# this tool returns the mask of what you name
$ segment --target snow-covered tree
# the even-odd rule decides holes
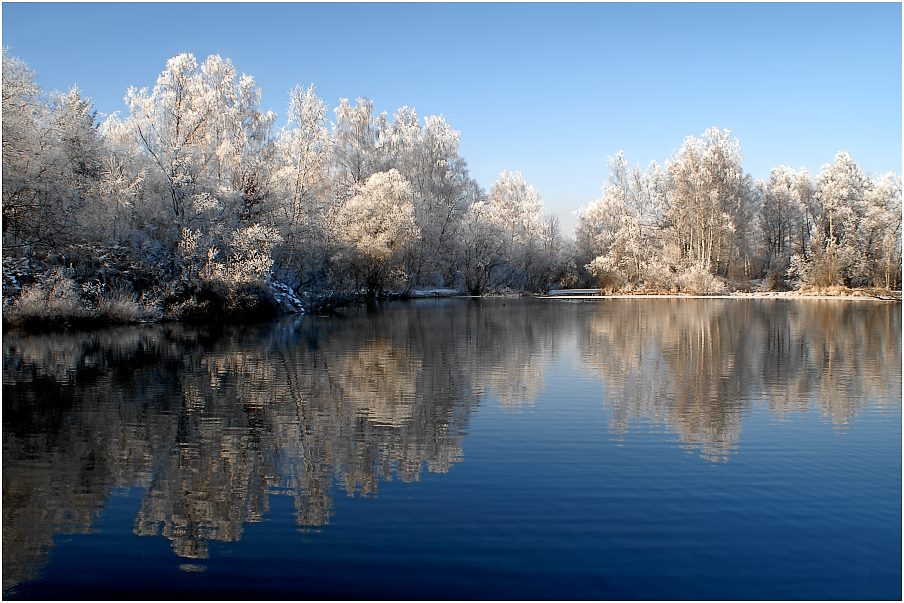
[[[337,198],[342,199],[354,194],[356,186],[362,184],[372,175],[385,169],[387,164],[385,151],[383,148],[387,134],[388,120],[385,112],[375,116],[372,100],[365,98],[358,98],[354,106],[344,97],[334,111],[336,119],[332,133],[334,154],[332,179]]]
[[[807,251],[792,258],[792,274],[800,278],[803,284],[821,287],[838,286],[860,286],[870,282],[867,242],[863,236],[869,236],[862,228],[868,210],[867,199],[871,186],[869,179],[847,152],[838,152],[833,163],[823,166],[817,179],[816,194],[819,210],[814,234],[808,244]]]
[[[503,171],[490,191],[487,201],[487,219],[500,230],[502,238],[502,251],[509,273],[503,277],[506,285],[517,287],[523,286],[538,249],[542,201],[539,194],[534,187],[527,183],[520,172]]]
[[[452,279],[454,250],[462,217],[468,206],[477,197],[477,185],[469,176],[466,163],[458,153],[460,133],[450,127],[442,116],[427,116],[421,127],[416,111],[404,106],[396,112],[390,127],[386,146],[393,166],[411,183],[414,193],[415,215],[422,239],[412,255],[409,270],[415,283],[438,279],[447,280]]]
[[[817,196],[825,219],[823,226],[828,237],[840,243],[855,236],[856,229],[864,210],[864,200],[868,187],[868,179],[861,169],[846,152],[839,152],[832,164],[824,165],[819,175],[817,183]]]
[[[741,166],[740,143],[728,131],[710,127],[700,138],[688,137],[677,154],[667,164],[672,184],[672,198],[668,215],[672,235],[677,239],[685,264],[700,266],[712,272],[726,276],[733,267],[738,274],[748,273],[749,260],[739,235],[750,225],[751,209],[748,195],[749,183]]]
[[[786,166],[779,166],[771,170],[769,178],[762,186],[762,203],[760,207],[760,223],[762,227],[764,251],[763,268],[767,273],[775,275],[784,275],[789,268],[791,256],[796,253],[802,253],[810,236],[811,223],[809,213],[809,200],[807,196],[812,187],[801,187],[802,179],[810,180],[805,172],[798,172]]]
[[[504,234],[500,224],[490,218],[491,212],[486,200],[480,199],[470,205],[462,221],[461,257],[460,264],[466,290],[473,295],[480,295],[493,283],[494,275],[506,264],[505,243]]]
[[[419,233],[414,217],[411,186],[394,168],[386,172],[379,172],[370,176],[359,188],[356,194],[339,205],[332,223],[336,238],[342,245],[338,260],[354,273],[358,285],[370,299],[383,293],[384,289],[391,284],[403,284],[402,262],[408,249],[417,239]]]
[[[275,179],[280,197],[277,221],[288,228],[303,227],[316,222],[324,210],[323,204],[328,190],[329,133],[326,127],[326,105],[316,94],[312,85],[306,89],[298,86],[290,94],[287,127],[278,135],[277,144]]]
[[[389,287],[462,285],[473,294],[503,288],[540,292],[556,282],[594,283],[611,288],[719,292],[729,283],[765,277],[765,286],[789,275],[803,285],[901,287],[901,179],[895,174],[871,178],[844,152],[812,179],[807,171],[778,166],[760,183],[743,172],[739,143],[728,131],[711,128],[700,137],[689,137],[665,166],[631,167],[621,152],[609,160],[610,175],[599,197],[580,211],[573,244],[563,238],[555,217],[542,217],[540,194],[518,172],[503,172],[487,195],[481,191],[460,154],[461,135],[441,116],[423,116],[404,105],[389,118],[368,99],[340,100],[330,127],[326,106],[311,86],[290,91],[287,126],[273,134],[274,114],[260,109],[261,93],[252,76],[239,74],[229,59],[214,55],[200,63],[189,53],[170,58],[152,87],[128,90],[126,115],[111,115],[98,126],[90,101],[77,89],[45,96],[27,65],[3,52],[2,193],[4,257],[25,256],[47,268],[65,265],[70,281],[120,281],[150,290],[170,307],[199,309],[208,302],[249,309],[275,277],[312,299],[376,297]]]
[[[9,55],[4,49],[2,57],[2,189],[4,253],[33,245],[53,245],[53,237],[59,230],[55,211],[45,189],[48,174],[46,128],[48,108],[41,97],[41,91],[35,80],[35,74],[23,61]]]
[[[865,210],[860,229],[860,237],[864,251],[863,255],[865,263],[863,268],[864,276],[870,285],[894,289],[900,287],[902,258],[901,252],[902,206],[902,186],[900,177],[893,173],[887,173],[874,182],[865,197]]]
[[[534,292],[544,292],[556,283],[560,283],[566,276],[566,271],[569,264],[571,248],[568,243],[562,235],[558,217],[554,215],[546,215],[541,220],[538,228],[535,249],[531,259],[531,263],[525,266],[525,289]]]
[[[581,261],[597,283],[606,288],[616,288],[628,285],[635,288],[654,288],[662,286],[650,276],[658,273],[658,264],[665,260],[659,238],[667,194],[665,176],[654,161],[645,172],[638,167],[630,168],[623,154],[620,152],[609,160],[610,170],[609,181],[604,185],[601,197],[579,211],[576,232],[576,244]]]
[[[332,154],[332,142],[326,126],[326,105],[316,94],[312,85],[307,88],[297,86],[290,93],[287,125],[278,135],[273,156],[272,175],[273,198],[268,220],[281,231],[284,243],[275,251],[280,279],[297,286],[312,286],[312,281],[323,280],[323,268],[327,261],[326,218],[333,201],[329,172],[330,161]]]
[[[250,219],[266,195],[267,178],[264,172],[264,149],[269,141],[269,130],[275,117],[272,113],[259,111],[260,92],[250,75],[239,76],[229,60],[213,54],[200,65],[192,54],[180,54],[168,61],[152,89],[131,87],[125,97],[130,111],[128,123],[154,167],[152,181],[159,199],[169,205],[170,214],[178,223],[191,224],[209,207],[206,202],[196,209],[192,201],[205,192],[213,203],[236,218]]]
[[[510,254],[514,255],[516,246],[527,242],[536,231],[539,225],[542,200],[534,187],[527,183],[520,172],[503,171],[494,184],[487,199],[488,219],[498,225],[501,229]]]
[[[506,171],[501,174],[488,195],[472,203],[462,220],[462,241],[459,255],[466,288],[474,294],[489,288],[506,287],[535,291],[542,291],[558,278],[566,262],[562,255],[565,246],[555,219],[541,217],[542,200],[536,189],[525,181],[521,173]]]
[[[91,235],[83,230],[94,226],[93,202],[97,195],[102,163],[105,153],[90,101],[84,98],[77,88],[51,95],[46,99],[34,81],[34,74],[20,61],[3,53],[3,199],[5,251],[40,248],[46,251],[61,247]]]

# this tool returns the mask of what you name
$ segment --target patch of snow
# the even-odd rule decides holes
[[[410,291],[409,295],[413,298],[440,297],[448,297],[460,295],[462,293],[456,289],[446,288],[428,288],[426,289],[415,289]]]
[[[278,303],[282,312],[301,314],[305,313],[303,302],[293,290],[286,284],[276,281],[269,281],[272,296]]]

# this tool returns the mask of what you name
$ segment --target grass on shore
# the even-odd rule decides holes
[[[132,324],[156,320],[162,317],[162,313],[154,306],[144,302],[131,290],[119,288],[100,291],[94,304],[86,305],[79,285],[64,270],[60,269],[52,272],[36,283],[23,288],[20,295],[3,308],[3,326],[33,330],[49,330],[61,328],[83,328],[109,324]]]

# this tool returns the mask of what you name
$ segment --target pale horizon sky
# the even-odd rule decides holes
[[[263,91],[262,108],[275,110],[283,124],[290,88],[312,83],[331,109],[343,97],[368,97],[389,114],[406,104],[422,115],[441,114],[461,133],[461,153],[481,186],[488,190],[502,170],[521,171],[543,196],[545,211],[558,214],[566,231],[574,226],[574,211],[596,198],[608,174],[607,157],[623,149],[630,164],[666,161],[688,135],[699,135],[709,126],[731,129],[740,141],[746,172],[764,179],[772,166],[808,167],[814,175],[841,150],[847,150],[868,173],[901,172],[901,4],[869,4],[296,4],[186,3],[164,4],[31,4],[3,2],[2,46],[31,66],[45,91],[66,89],[76,83],[102,115],[125,110],[122,98],[130,85],[151,87],[169,57],[189,51],[201,59],[216,53],[231,59],[239,71],[253,75]]]

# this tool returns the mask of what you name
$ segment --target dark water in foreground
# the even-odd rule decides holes
[[[392,305],[379,312],[222,329],[159,325],[82,334],[3,338],[3,585],[5,598],[645,598],[786,598],[899,599],[901,595],[901,304],[826,301],[626,300],[571,302],[560,300],[444,300]]]

